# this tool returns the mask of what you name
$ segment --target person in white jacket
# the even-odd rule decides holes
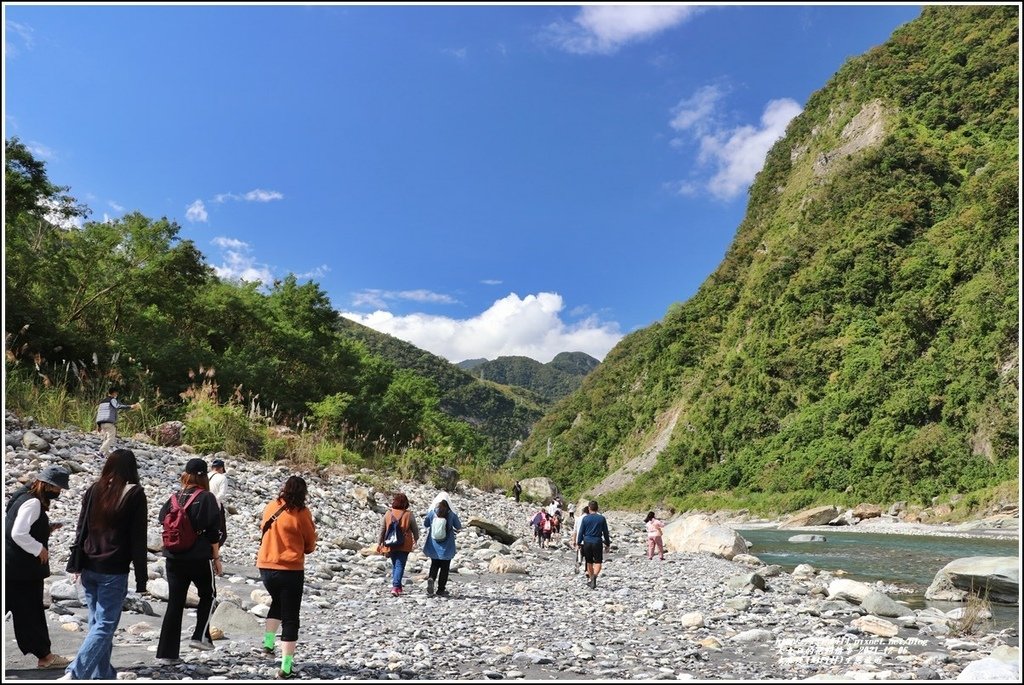
[[[211,461],[211,469],[213,473],[209,478],[210,491],[216,498],[220,509],[221,517],[221,532],[220,545],[223,546],[227,538],[226,513],[226,503],[229,485],[224,462],[221,458],[216,458]]]

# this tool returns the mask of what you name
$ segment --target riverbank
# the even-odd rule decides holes
[[[797,576],[770,564],[743,563],[695,553],[669,553],[664,561],[647,559],[642,517],[613,511],[609,516],[613,544],[595,590],[587,588],[565,534],[547,548],[537,548],[527,527],[533,506],[462,484],[451,493],[452,504],[465,525],[471,517],[489,521],[510,533],[514,541],[499,542],[479,527],[466,525],[460,534],[447,599],[426,595],[427,559],[417,550],[410,556],[403,597],[389,596],[389,561],[371,552],[390,491],[403,490],[420,516],[437,492],[424,484],[394,482],[379,474],[303,473],[320,539],[316,552],[308,556],[296,663],[300,679],[398,680],[645,680],[952,679],[985,656],[1012,654],[1018,644],[1019,626],[960,635],[954,615],[917,608],[899,618],[872,617],[862,606],[828,593],[836,574],[823,570]],[[124,679],[180,680],[185,679],[260,680],[272,678],[278,663],[259,651],[267,599],[252,563],[259,543],[259,515],[291,471],[284,465],[226,458],[229,481],[229,541],[222,551],[227,576],[218,579],[218,607],[212,624],[221,631],[214,652],[194,652],[187,648],[187,635],[196,619],[193,609],[185,611],[182,664],[157,664],[154,657],[166,600],[166,580],[155,515],[192,454],[129,441],[121,443],[137,452],[151,516],[148,596],[130,602],[115,638],[113,661]],[[45,428],[33,429],[47,447],[24,448],[25,428],[10,414],[6,420],[5,493],[49,463],[63,464],[72,470],[71,489],[52,504],[51,519],[68,524],[51,538],[51,578],[46,580],[47,620],[56,651],[72,657],[87,631],[87,613],[63,570],[83,491],[100,473],[99,436]],[[56,678],[61,672],[41,672],[16,648],[11,622],[4,622],[5,677],[25,679]]]

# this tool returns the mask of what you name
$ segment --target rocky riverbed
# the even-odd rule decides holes
[[[864,605],[835,590],[838,576],[804,567],[791,574],[746,556],[732,562],[705,554],[670,553],[664,562],[647,560],[641,517],[614,512],[609,515],[613,544],[596,591],[586,587],[565,535],[549,548],[537,549],[528,531],[531,506],[461,484],[452,493],[452,504],[464,523],[475,517],[499,526],[517,539],[510,543],[497,540],[481,528],[467,525],[459,537],[447,598],[427,597],[424,584],[429,561],[415,551],[406,572],[406,594],[389,596],[389,562],[370,552],[391,490],[405,491],[415,513],[423,515],[437,490],[421,484],[391,482],[376,474],[304,474],[320,542],[308,561],[296,669],[302,679],[531,679],[662,679],[677,680],[858,679],[939,680],[976,677],[979,668],[997,669],[980,680],[1019,675],[1018,627],[962,634],[958,618],[932,609],[895,611],[903,616],[872,615]],[[230,485],[225,575],[218,580],[218,605],[213,622],[218,638],[214,652],[190,652],[186,641],[196,616],[186,609],[181,665],[159,665],[154,656],[167,592],[155,513],[176,484],[189,452],[122,439],[138,456],[152,520],[149,595],[129,598],[115,642],[113,661],[122,679],[268,679],[278,666],[258,650],[268,601],[253,564],[259,540],[259,515],[292,470],[284,466],[226,457]],[[48,619],[56,651],[72,657],[87,630],[87,613],[63,570],[83,490],[95,480],[102,465],[98,435],[32,426],[9,414],[5,418],[5,494],[50,462],[72,469],[71,488],[51,507],[51,519],[68,524],[51,539],[51,578],[47,581]],[[35,658],[19,654],[10,620],[5,620],[6,678],[58,677],[61,673],[35,671]],[[877,583],[871,588],[899,600],[899,588]]]

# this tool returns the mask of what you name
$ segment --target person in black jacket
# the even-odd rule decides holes
[[[84,567],[81,574],[81,581],[89,608],[89,631],[74,660],[67,670],[73,680],[116,680],[117,672],[110,663],[114,634],[118,626],[128,589],[130,564],[134,566],[136,590],[141,593],[146,591],[147,575],[147,498],[140,484],[136,455],[129,449],[116,449],[107,458],[99,479],[85,492],[75,539],[83,539]]]
[[[68,489],[70,473],[63,467],[52,465],[43,469],[29,486],[20,488],[13,494],[7,505],[5,522],[4,597],[5,608],[12,616],[17,644],[23,654],[33,654],[38,660],[37,667],[42,669],[67,667],[70,662],[66,657],[52,653],[43,601],[44,579],[50,575],[48,544],[51,532],[62,524],[50,524],[47,514],[52,500],[57,498],[62,490]]]
[[[181,479],[182,490],[172,495],[183,508],[187,505],[186,512],[197,538],[193,546],[186,551],[174,552],[164,549],[163,553],[166,559],[166,577],[169,588],[169,598],[161,629],[156,658],[172,663],[179,661],[182,617],[189,585],[195,583],[199,597],[196,624],[190,644],[192,649],[214,650],[209,628],[209,624],[216,595],[215,574],[220,574],[222,569],[219,553],[221,517],[217,499],[209,490],[207,462],[198,458],[193,458],[188,461]],[[161,508],[158,518],[161,525],[171,508],[170,498]],[[191,504],[187,504],[198,489],[198,495]]]

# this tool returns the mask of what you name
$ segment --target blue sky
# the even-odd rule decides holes
[[[547,363],[558,351],[583,350],[601,359],[623,335],[659,320],[672,303],[687,300],[720,262],[745,212],[747,189],[773,140],[847,59],[887,40],[894,29],[919,15],[920,5],[705,6],[673,5],[363,6],[61,6],[4,4],[4,136],[17,137],[46,162],[50,178],[92,208],[91,221],[115,220],[131,210],[174,220],[224,278],[270,281],[290,273],[321,283],[337,311],[454,361],[519,353]]]

